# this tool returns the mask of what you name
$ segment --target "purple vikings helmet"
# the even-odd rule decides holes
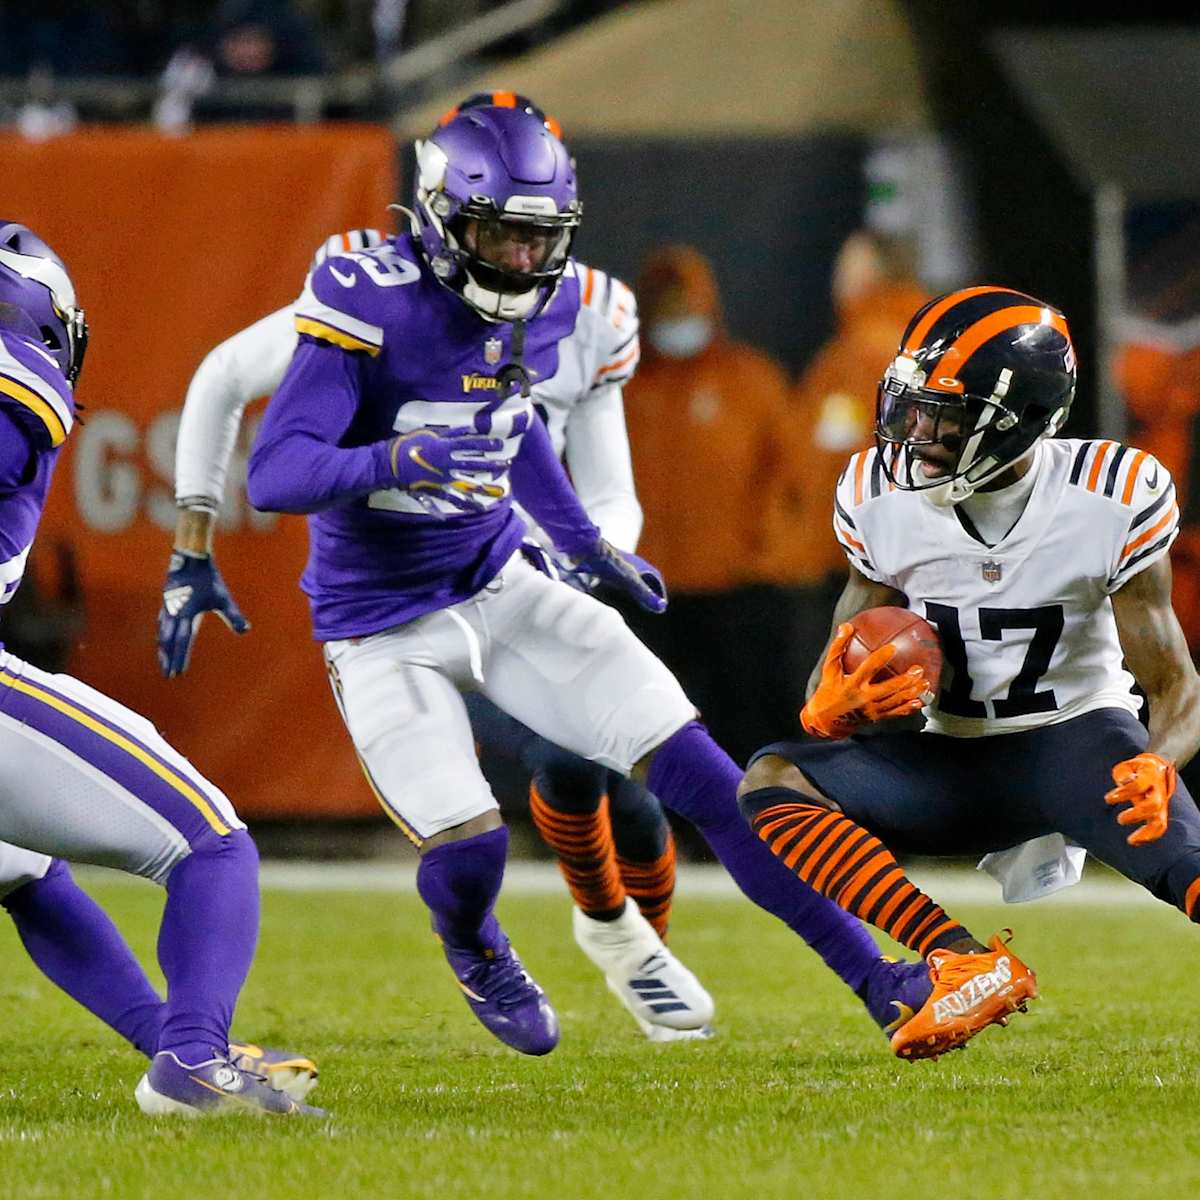
[[[418,238],[434,275],[485,319],[504,322],[529,320],[537,315],[554,294],[566,266],[581,214],[572,159],[539,110],[529,107],[485,105],[461,109],[416,146],[417,169],[416,208]]]
[[[73,387],[80,373],[88,338],[88,329],[83,310],[77,306],[74,287],[63,261],[48,244],[22,224],[0,220],[0,315],[0,322],[43,343]]]

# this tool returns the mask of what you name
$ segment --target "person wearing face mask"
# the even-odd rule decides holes
[[[735,760],[751,752],[765,729],[787,727],[795,717],[784,686],[740,685],[751,662],[781,657],[784,623],[779,615],[788,600],[769,564],[776,556],[761,516],[785,469],[781,450],[787,443],[788,383],[783,369],[766,354],[731,337],[724,326],[716,280],[710,263],[696,248],[678,245],[660,248],[645,260],[637,286],[644,349],[638,375],[625,387],[626,409],[636,484],[645,515],[641,546],[663,571],[673,596],[670,609],[652,622],[634,619],[640,634],[675,669]],[[704,502],[682,481],[704,480]]]
[[[811,663],[825,646],[832,609],[846,579],[845,554],[834,537],[828,515],[830,495],[850,453],[871,443],[878,378],[894,352],[895,331],[930,297],[916,273],[916,246],[911,239],[860,227],[841,244],[833,263],[830,292],[835,330],[804,368],[790,395],[792,418],[785,428],[788,445],[781,484],[772,492],[766,514],[769,575],[790,584],[793,604],[788,615],[792,627],[787,672],[793,683],[794,708],[804,703],[803,683]]]

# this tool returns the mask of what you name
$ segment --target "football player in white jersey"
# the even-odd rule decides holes
[[[1171,603],[1170,548],[1180,519],[1169,473],[1149,454],[1111,441],[1053,439],[1068,415],[1076,380],[1074,350],[1063,314],[1036,299],[1001,287],[973,287],[933,300],[915,314],[879,387],[877,447],[853,456],[836,489],[834,526],[853,568],[835,613],[833,638],[811,681],[801,723],[814,740],[768,746],[755,756],[741,787],[742,809],[777,856],[824,894],[928,958],[935,985],[927,1006],[893,1036],[893,1048],[906,1057],[937,1055],[1037,994],[1032,972],[995,937],[987,949],[910,883],[890,852],[930,855],[996,853],[1039,839],[1068,839],[1200,921],[1200,812],[1175,772],[1200,746],[1200,683]],[[909,714],[922,705],[920,668],[898,678],[874,678],[895,651],[884,645],[852,672],[841,664],[855,614],[883,604],[905,606],[937,626],[946,662],[939,694],[926,703],[927,729],[852,736],[869,722]],[[1148,699],[1148,728],[1139,722],[1135,678]]]
[[[651,1041],[679,1040],[708,1035],[712,1002],[696,980],[663,947],[674,885],[674,842],[662,807],[641,785],[556,746],[504,714],[480,694],[466,697],[476,738],[487,752],[519,761],[530,774],[531,812],[538,830],[557,855],[575,904],[573,924],[576,939]],[[294,305],[287,305],[232,336],[207,355],[188,388],[179,430],[176,461],[177,530],[159,618],[160,663],[165,674],[172,677],[185,671],[197,626],[209,610],[239,633],[249,628],[212,559],[213,524],[225,492],[229,466],[247,403],[275,392],[297,345]],[[533,399],[587,512],[613,545],[632,552],[636,546],[643,518],[634,487],[621,390],[636,369],[639,353],[636,299],[623,282],[587,265],[572,263],[568,270],[578,275],[582,302],[574,334],[562,344],[556,373],[533,383]],[[314,270],[331,255],[349,254],[382,244],[386,235],[368,228],[334,235],[316,252]],[[442,118],[443,124],[462,111],[483,105],[517,106],[537,113],[556,134],[556,122],[516,93],[486,93],[465,99]],[[647,1002],[642,963],[661,951],[665,965],[657,977],[674,995]],[[549,550],[549,540],[530,520],[532,538]]]

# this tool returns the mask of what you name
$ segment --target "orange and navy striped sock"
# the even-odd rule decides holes
[[[935,948],[945,948],[972,935],[908,880],[892,854],[876,837],[843,814],[809,802],[790,789],[763,788],[742,798],[743,810],[749,813],[753,829],[779,859],[815,890],[924,957]]]
[[[557,811],[545,800],[535,784],[530,785],[530,811],[536,828],[543,839],[558,857],[560,870],[576,905],[587,916],[603,919],[618,916],[624,909],[626,894],[617,865],[616,854],[610,827],[607,796],[602,797],[596,810],[584,813]]]
[[[659,857],[649,862],[631,860],[617,855],[617,866],[626,891],[636,902],[642,914],[665,942],[667,935],[675,886],[676,850],[673,836],[668,830],[665,849]]]

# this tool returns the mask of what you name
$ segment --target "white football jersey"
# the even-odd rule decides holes
[[[568,420],[577,405],[591,393],[611,385],[622,385],[633,376],[640,358],[637,309],[633,292],[618,279],[574,260],[566,271],[579,277],[580,309],[573,333],[560,343],[558,368],[552,380],[534,380],[533,399],[547,425],[555,449],[560,457],[565,453]]]
[[[1167,554],[1178,531],[1179,514],[1170,473],[1150,454],[1109,441],[1062,439],[1041,442],[1035,463],[1036,479],[1026,507],[1012,529],[991,548],[978,540],[956,505],[940,507],[918,492],[905,492],[888,483],[876,448],[854,454],[839,482],[835,499],[834,530],[853,567],[868,578],[904,593],[910,609],[927,618],[939,631],[945,662],[940,694],[926,712],[928,730],[958,736],[976,736],[1023,730],[1060,722],[1099,708],[1118,707],[1137,715],[1142,701],[1131,692],[1133,677],[1125,670],[1110,595],[1133,576]]]

